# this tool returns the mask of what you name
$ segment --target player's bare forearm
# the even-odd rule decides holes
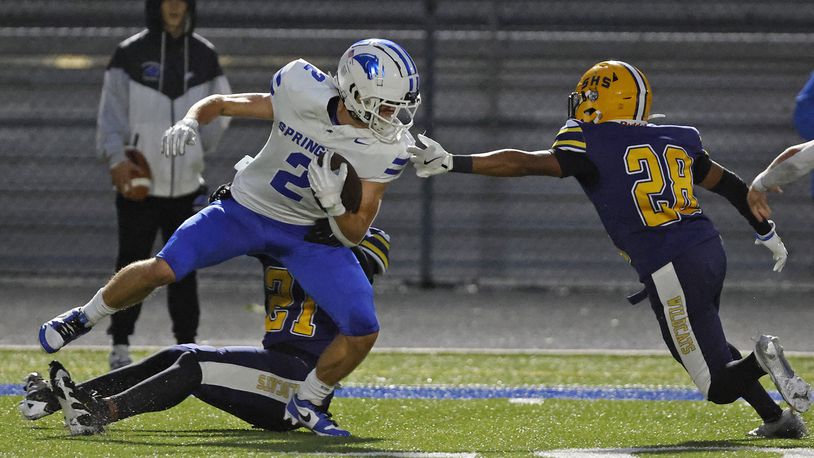
[[[472,155],[472,173],[483,175],[501,177],[513,177],[533,175],[540,175],[560,177],[562,172],[558,161],[550,151],[543,151],[529,152],[518,150],[506,149]]]
[[[385,184],[366,181],[362,181],[362,198],[359,209],[356,213],[347,212],[333,218],[347,240],[355,244],[361,242],[370,226],[375,218],[379,210],[384,192],[387,185]]]
[[[251,118],[273,120],[273,107],[271,101],[270,94],[254,93],[223,95],[218,94],[207,97],[199,101],[191,107],[186,116],[196,119],[202,126],[221,116],[225,116]]]

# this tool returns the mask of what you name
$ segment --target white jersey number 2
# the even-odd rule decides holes
[[[294,187],[301,189],[306,189],[310,187],[310,183],[307,176],[307,169],[312,159],[301,152],[294,151],[284,160],[298,171],[302,168],[304,171],[298,175],[280,169],[271,180],[270,185],[278,192],[284,196],[298,202],[302,200],[303,196],[288,186],[290,184]],[[310,64],[307,64],[303,69],[310,72],[311,76],[318,82],[322,82],[326,79],[326,75],[319,71]]]

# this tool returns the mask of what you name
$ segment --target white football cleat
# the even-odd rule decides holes
[[[62,408],[65,418],[65,422],[70,431],[71,435],[90,435],[104,432],[103,423],[94,413],[91,408],[93,401],[90,395],[75,385],[66,369],[57,361],[51,361],[50,366],[50,372],[52,389]]]
[[[783,354],[783,348],[776,336],[763,335],[757,340],[754,352],[757,362],[764,371],[768,373],[783,398],[791,408],[798,412],[806,412],[811,406],[811,386],[800,377],[796,375]]]
[[[18,403],[18,408],[24,419],[33,421],[51,414],[59,410],[61,407],[48,382],[37,372],[32,372],[25,377],[24,384],[25,398]]]
[[[749,436],[767,438],[784,438],[799,439],[807,436],[807,428],[802,418],[795,412],[791,408],[783,411],[780,418],[773,422],[765,423],[748,433]]]

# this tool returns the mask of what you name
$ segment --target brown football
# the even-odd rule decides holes
[[[341,193],[341,200],[346,210],[352,213],[356,213],[359,209],[361,203],[362,193],[362,183],[357,173],[351,163],[338,153],[333,153],[331,161],[331,170],[338,170],[340,166],[343,162],[347,164],[348,173]],[[317,160],[318,165],[322,165],[324,155],[320,155]]]
[[[146,159],[139,150],[132,148],[127,148],[124,153],[129,160],[137,165],[137,169],[131,173],[129,190],[123,196],[131,200],[138,201],[144,200],[149,194],[151,186],[151,172],[150,167]]]

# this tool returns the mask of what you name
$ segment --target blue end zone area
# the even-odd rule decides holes
[[[22,395],[24,394],[23,385],[13,384],[0,384],[0,396],[7,396],[12,395],[10,396]]]
[[[473,399],[518,398],[593,400],[601,399],[614,400],[704,400],[697,390],[662,388],[569,387],[548,387],[544,386],[526,387],[474,387],[470,386],[452,387],[376,386],[366,387],[346,386],[336,392],[336,397],[387,399]]]
[[[700,401],[704,400],[700,393],[694,389],[671,388],[627,388],[605,387],[548,387],[542,386],[528,387],[434,387],[396,386],[346,386],[336,391],[336,396],[342,398],[405,399],[434,399],[447,400],[470,399],[514,398],[537,399],[598,400],[686,401]],[[23,395],[23,385],[15,384],[0,384],[0,395]],[[782,400],[778,392],[771,392],[772,398],[778,401]]]

